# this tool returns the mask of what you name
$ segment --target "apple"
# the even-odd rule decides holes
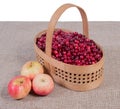
[[[52,91],[54,88],[54,83],[52,78],[50,78],[52,77],[47,74],[39,74],[37,75],[36,75],[32,82],[32,87],[34,92],[38,95],[42,95],[43,96],[47,95],[52,92]]]
[[[21,75],[26,76],[32,80],[33,80],[33,79],[36,75],[40,73],[44,73],[44,68],[43,67],[39,62],[35,61],[30,61],[26,62],[23,66],[21,70]]]
[[[12,78],[8,84],[8,92],[11,97],[15,99],[21,99],[27,96],[29,93],[31,89],[31,81],[28,77],[22,76],[17,76],[13,78],[13,80]]]

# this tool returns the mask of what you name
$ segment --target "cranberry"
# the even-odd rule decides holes
[[[58,60],[68,64],[79,65],[89,65],[93,64],[97,62],[102,58],[103,54],[99,47],[98,47],[94,41],[87,38],[83,35],[78,33],[79,32],[65,32],[61,30],[57,30],[55,31],[54,32],[52,42],[52,57]],[[42,34],[40,38],[39,36],[36,41],[37,46],[44,52],[45,52],[45,45],[46,37],[46,33]]]

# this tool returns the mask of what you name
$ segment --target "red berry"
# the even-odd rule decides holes
[[[52,57],[58,60],[68,64],[79,65],[89,65],[93,64],[97,62],[102,58],[103,54],[99,47],[98,47],[94,41],[87,38],[83,35],[76,32],[65,32],[61,30],[58,30],[54,31],[52,42]],[[45,33],[40,37],[38,37],[36,43],[39,48],[40,48],[44,53],[45,49],[46,33]]]

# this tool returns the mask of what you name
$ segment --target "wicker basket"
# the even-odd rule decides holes
[[[53,77],[54,81],[60,84],[61,85],[73,90],[80,91],[85,91],[93,89],[99,86],[103,80],[103,72],[104,58],[104,54],[100,61],[92,65],[90,65],[80,66],[67,64],[60,61],[56,60],[55,59],[51,57],[51,53],[52,39],[52,35],[55,29],[55,26],[59,18],[63,12],[67,9],[71,7],[76,7],[79,11],[81,13],[83,26],[83,33],[87,38],[88,36],[88,23],[86,14],[83,9],[78,6],[77,6],[73,4],[65,4],[56,10],[56,11],[53,15],[48,26],[48,29],[41,32],[37,34],[34,40],[34,46],[36,54],[37,59],[45,68],[48,73]],[[45,53],[37,47],[36,43],[36,39],[41,36],[41,35],[46,32],[47,32],[46,43],[46,48]],[[102,51],[103,52],[102,48],[97,44],[100,48]],[[67,30],[61,29],[64,31],[69,31]]]

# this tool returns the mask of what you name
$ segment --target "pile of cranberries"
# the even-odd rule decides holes
[[[103,54],[101,50],[96,44],[94,41],[87,38],[83,35],[76,32],[65,32],[61,30],[58,30],[54,31],[52,42],[52,57],[58,60],[68,64],[77,65],[89,65],[93,64],[97,62],[102,58]],[[39,48],[44,52],[45,52],[46,33],[43,33],[41,37],[37,38],[37,39],[36,43]]]

